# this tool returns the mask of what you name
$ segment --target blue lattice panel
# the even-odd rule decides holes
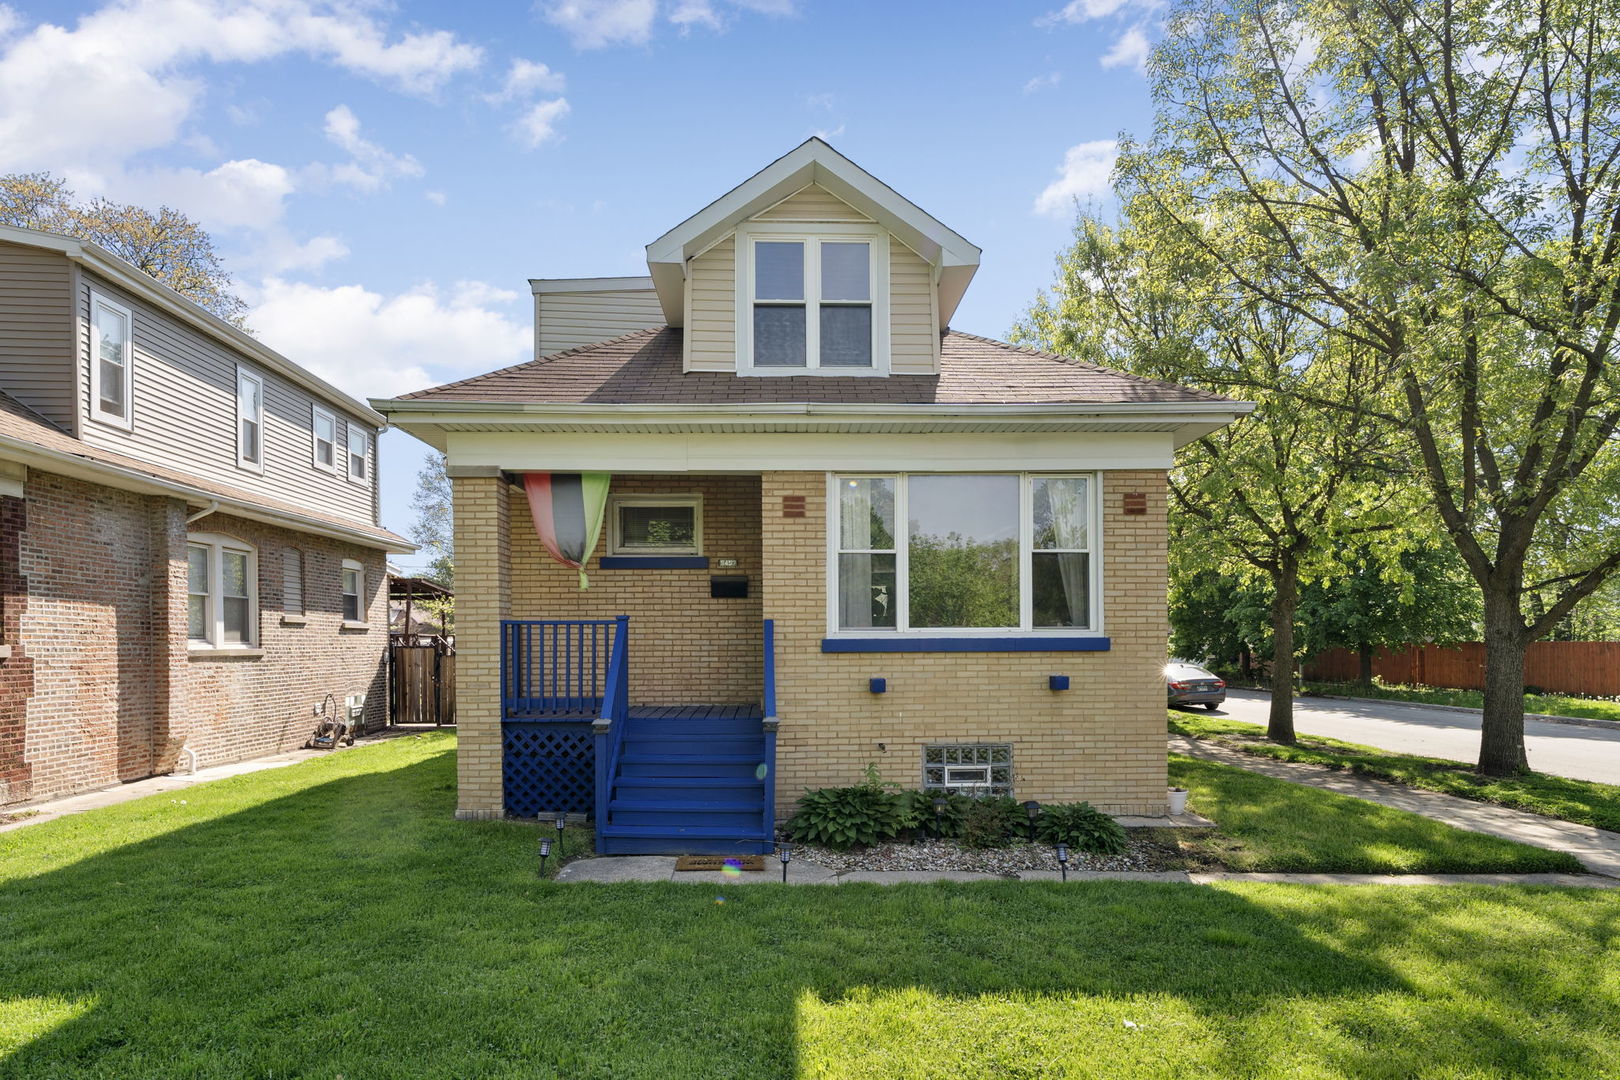
[[[561,811],[591,815],[594,809],[594,742],[590,723],[506,720],[503,724],[503,766],[505,810],[516,817],[534,817],[539,814]]]

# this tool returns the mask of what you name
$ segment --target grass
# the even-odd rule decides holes
[[[1425,873],[1484,873],[1583,872],[1580,863],[1572,856],[1467,831],[1397,809],[1208,762],[1171,755],[1171,781],[1189,789],[1189,808],[1219,823],[1218,835],[1190,841],[1185,849],[1191,861],[1219,861],[1232,870],[1262,872]]]
[[[1478,709],[1483,708],[1483,693],[1476,690],[1471,690],[1385,684],[1377,681],[1370,685],[1357,682],[1311,682],[1302,689],[1304,694],[1405,701],[1417,703],[1456,706]],[[1620,701],[1549,694],[1526,694],[1523,701],[1526,712],[1554,716],[1620,721]]]
[[[1267,742],[1256,725],[1170,710],[1169,731],[1190,737],[1214,739],[1251,754],[1281,761],[1322,765],[1411,786],[1519,809],[1567,821],[1620,832],[1620,786],[1530,772],[1503,778],[1485,777],[1465,762],[1397,753],[1317,735],[1300,735],[1294,747]]]
[[[615,1078],[1116,1077],[1590,1077],[1620,1073],[1620,905],[1603,892],[1507,888],[1196,887],[1119,882],[816,887],[556,884],[535,879],[532,825],[453,821],[453,736],[435,734],[188,789],[0,835],[0,1078],[50,1078]],[[1223,798],[1238,813],[1235,791],[1217,782],[1194,798]]]

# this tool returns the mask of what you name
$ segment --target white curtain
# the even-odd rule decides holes
[[[1044,481],[1051,509],[1053,530],[1052,547],[1070,551],[1056,556],[1072,625],[1079,626],[1088,622],[1089,554],[1074,553],[1074,549],[1088,548],[1086,529],[1086,479],[1076,478],[1051,478]]]
[[[872,626],[873,595],[872,590],[872,560],[870,556],[840,554],[839,574],[841,627],[864,628]],[[873,481],[845,479],[840,484],[840,548],[844,551],[870,549],[872,540]]]

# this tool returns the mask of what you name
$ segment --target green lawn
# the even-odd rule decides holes
[[[1483,707],[1483,696],[1481,691],[1376,683],[1369,685],[1357,682],[1338,683],[1312,681],[1302,691],[1307,694],[1380,699],[1465,707],[1479,709]],[[1620,701],[1549,694],[1525,694],[1524,707],[1527,712],[1546,715],[1620,721]]]
[[[22,1078],[377,1078],[1018,1077],[1592,1077],[1620,1073],[1620,903],[1606,892],[1514,889],[1201,887],[1128,883],[797,887],[561,886],[534,878],[534,828],[505,822],[453,822],[453,737],[437,735],[388,743],[0,835],[0,1076]],[[1234,799],[1218,780],[1198,798]]]
[[[1465,762],[1403,754],[1315,735],[1301,735],[1294,747],[1265,742],[1262,729],[1253,724],[1169,710],[1169,731],[1191,737],[1215,739],[1245,752],[1282,761],[1324,765],[1416,787],[1507,806],[1555,818],[1620,831],[1620,786],[1534,773],[1502,778],[1486,778]]]

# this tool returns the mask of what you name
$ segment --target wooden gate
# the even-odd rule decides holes
[[[433,724],[437,726],[456,724],[455,651],[452,640],[436,635],[393,635],[389,649],[391,682],[390,719],[391,724]]]

